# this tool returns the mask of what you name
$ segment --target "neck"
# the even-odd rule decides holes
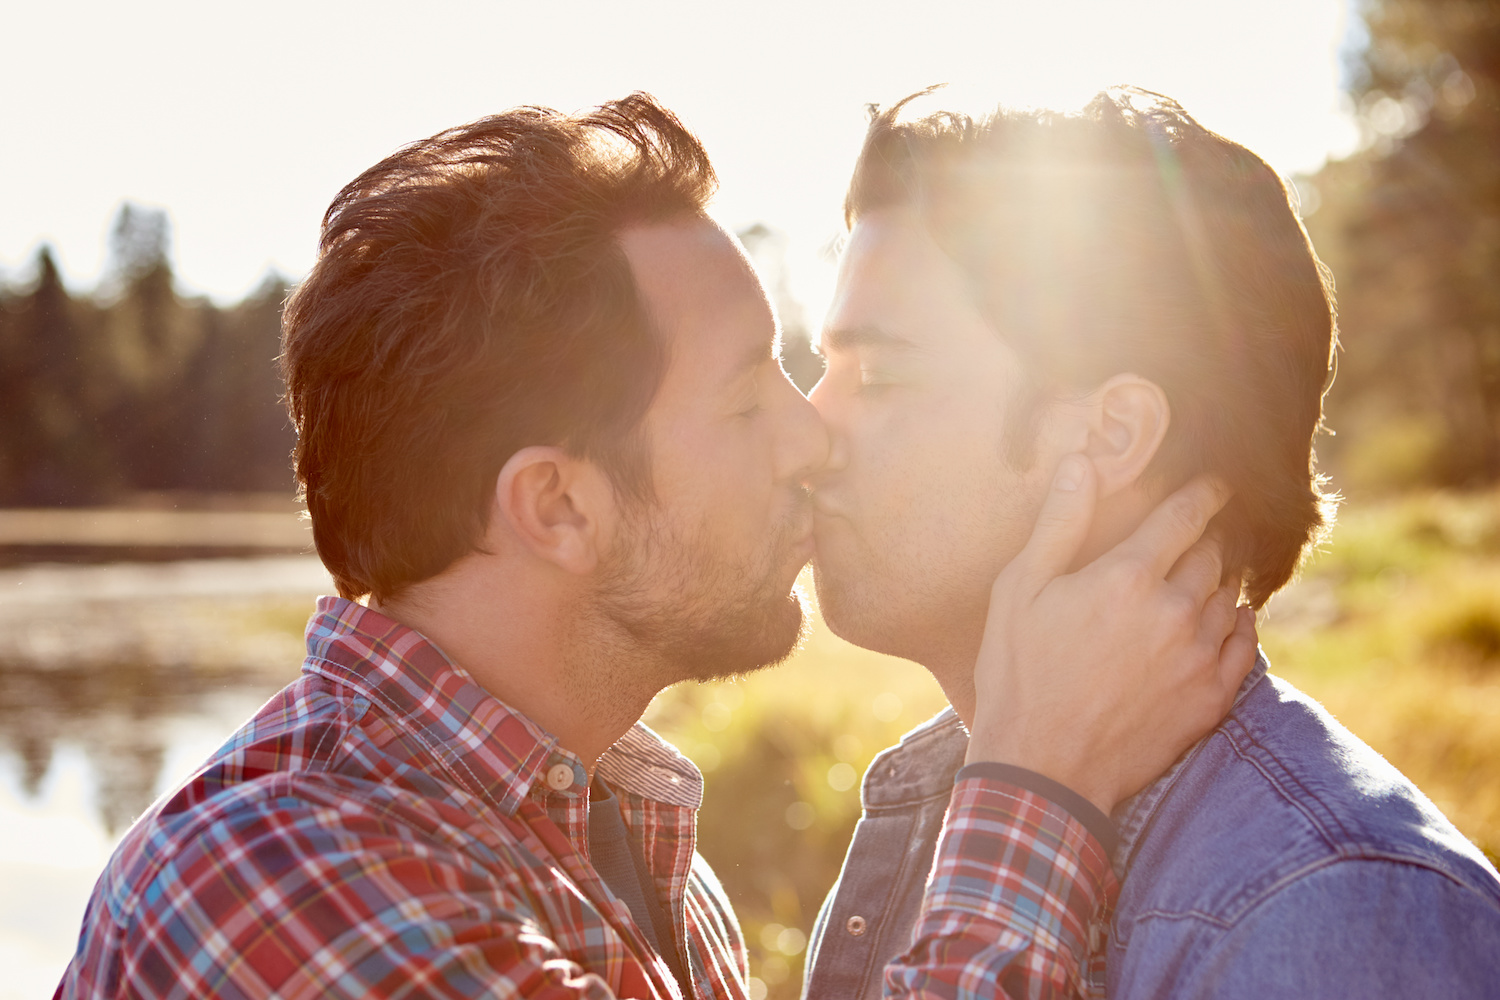
[[[508,573],[489,555],[470,555],[434,578],[416,584],[373,608],[422,634],[473,677],[488,693],[555,736],[562,747],[581,758],[591,775],[599,757],[638,720],[659,689],[649,682],[658,674],[621,635],[603,635],[595,617],[586,614],[578,580],[552,573]]]
[[[955,630],[947,635],[944,649],[932,651],[920,661],[936,679],[949,703],[966,728],[972,728],[976,702],[973,674],[983,634],[982,627],[963,630]]]
[[[919,659],[938,682],[951,706],[966,728],[972,729],[976,708],[976,697],[973,676],[984,634],[984,617],[980,616],[976,623],[956,623],[938,632],[943,638],[943,646],[925,652]],[[1092,526],[1068,572],[1073,572],[1092,562],[1127,538],[1141,523],[1160,499],[1139,487],[1133,486],[1110,497],[1101,499]]]

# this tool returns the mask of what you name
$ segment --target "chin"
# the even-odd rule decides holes
[[[824,622],[834,634],[856,645],[878,650],[879,638],[874,633],[873,623],[880,618],[870,606],[868,594],[859,592],[860,588],[851,584],[851,575],[830,570],[825,561],[814,559],[813,578],[817,604]]]
[[[707,681],[735,678],[782,663],[798,649],[808,634],[808,620],[804,596],[798,587],[789,592],[735,614],[726,610],[716,625],[702,629],[689,639],[676,645],[673,656],[679,663],[680,679]]]
[[[875,574],[852,574],[844,572],[829,572],[827,566],[815,560],[813,576],[818,607],[824,622],[835,635],[861,648],[926,664],[945,644],[947,636],[957,624],[942,605],[924,607],[921,601],[913,601],[913,581],[899,581],[891,587],[870,586],[879,579]]]

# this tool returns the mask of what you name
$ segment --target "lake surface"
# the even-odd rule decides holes
[[[49,998],[73,951],[84,907],[96,879],[123,831],[157,796],[183,779],[279,688],[297,676],[302,656],[302,629],[317,594],[332,593],[332,583],[315,557],[294,556],[92,566],[36,565],[0,570],[0,970],[0,1000]]]

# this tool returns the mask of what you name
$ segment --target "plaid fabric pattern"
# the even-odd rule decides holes
[[[587,861],[587,772],[551,736],[489,695],[419,634],[352,602],[323,597],[307,629],[308,654],[301,678],[277,695],[189,780],[159,801],[132,827],[95,887],[74,958],[56,993],[56,998],[265,998],[396,997],[679,998],[678,985],[634,924],[627,907],[609,894]],[[603,757],[599,771],[619,795],[626,823],[640,839],[661,900],[673,918],[697,999],[746,997],[746,955],[736,920],[720,885],[694,850],[694,814],[702,798],[697,768],[639,724]],[[574,777],[563,789],[559,766]]]
[[[960,1000],[1001,997],[1032,998],[1076,995],[1082,986],[1080,963],[1089,950],[1091,928],[1101,925],[1119,886],[1108,857],[1082,823],[1043,797],[1021,788],[988,779],[964,778],[956,782],[910,950],[886,968],[887,995],[954,998]]]

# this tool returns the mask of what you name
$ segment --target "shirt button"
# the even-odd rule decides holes
[[[574,776],[572,767],[565,763],[558,763],[549,768],[546,775],[546,784],[555,791],[562,791],[571,787],[574,782]]]
[[[846,929],[849,934],[856,937],[863,935],[867,929],[867,921],[863,916],[855,915],[849,918],[846,923]]]

